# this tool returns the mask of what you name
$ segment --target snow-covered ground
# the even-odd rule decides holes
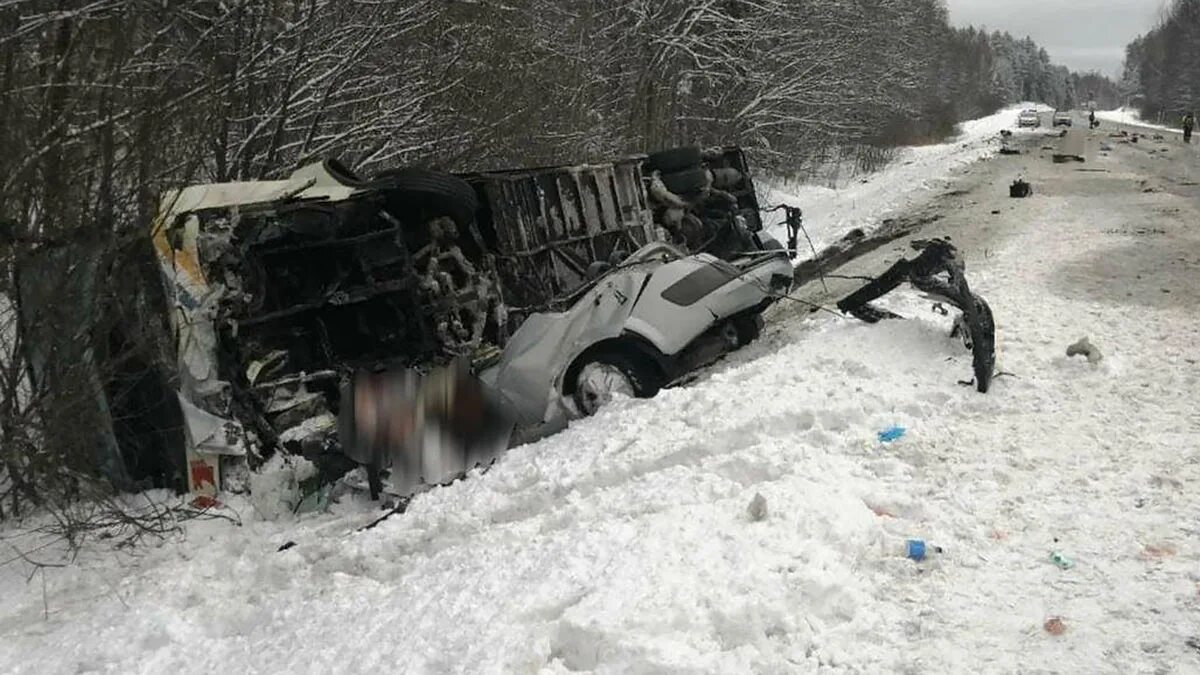
[[[1115,110],[1107,111],[1096,111],[1096,118],[1102,121],[1114,122],[1181,134],[1182,132],[1178,126],[1169,126],[1143,121],[1139,112],[1135,109],[1122,107]]]
[[[989,217],[1006,232],[985,251],[971,251],[971,284],[991,302],[999,327],[1001,376],[986,396],[956,383],[970,374],[969,355],[946,335],[950,323],[912,293],[898,292],[888,305],[914,319],[871,326],[822,314],[787,318],[743,354],[699,381],[648,400],[623,400],[554,437],[511,451],[489,473],[416,497],[409,511],[363,533],[354,531],[375,514],[363,503],[336,504],[332,513],[291,517],[275,503],[282,491],[229,500],[243,525],[202,521],[160,544],[119,551],[94,542],[67,567],[36,571],[14,554],[0,556],[0,672],[598,673],[1198,672],[1200,653],[1186,642],[1200,636],[1200,503],[1193,497],[1200,478],[1200,417],[1196,412],[1200,246],[1196,203],[1160,190],[1147,193],[1121,154],[1145,151],[1121,145],[1088,174],[1029,155],[1019,158],[1037,190],[1020,202],[1003,197],[1012,169],[1000,159],[971,167],[981,189],[965,222]],[[910,175],[926,180],[950,177],[950,166],[987,154],[983,145],[963,140]],[[842,211],[847,222],[864,223],[908,199],[881,189]],[[25,529],[8,526],[0,545],[49,562],[61,551]],[[897,553],[904,537],[922,537],[946,552],[918,564]],[[1065,347],[1086,334],[1105,353],[1100,364],[1065,357]],[[766,499],[767,516],[756,522],[746,508],[757,493]],[[876,435],[895,424],[908,430],[900,440],[883,444]],[[1074,560],[1069,570],[1050,563],[1052,550]],[[1066,632],[1054,636],[1043,627],[1056,617]]]
[[[761,202],[765,209],[782,203],[803,209],[805,227],[818,252],[854,228],[869,230],[883,219],[903,212],[927,200],[931,193],[944,187],[955,169],[996,154],[1001,147],[1000,130],[1009,129],[1017,136],[1043,133],[1045,129],[1016,129],[1016,118],[1021,109],[1034,108],[1044,113],[1053,112],[1049,106],[1027,102],[1012,106],[989,116],[960,124],[958,135],[945,143],[901,149],[892,163],[878,172],[853,179],[836,188],[790,183],[769,178],[758,178]],[[770,214],[765,224],[767,231],[781,241],[787,241],[782,211]],[[802,239],[799,246],[802,256],[808,249],[808,243]]]

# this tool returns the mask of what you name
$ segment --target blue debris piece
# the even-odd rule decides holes
[[[905,556],[914,561],[921,561],[925,559],[926,555],[926,545],[924,541],[919,539],[910,539],[906,541],[907,555]]]
[[[897,440],[906,434],[906,429],[899,426],[893,426],[878,433],[879,442],[888,443]]]

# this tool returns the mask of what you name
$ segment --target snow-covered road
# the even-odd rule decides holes
[[[1021,109],[1032,108],[1040,110],[1048,123],[1051,107],[1026,102],[989,116],[961,123],[959,136],[944,143],[899,149],[892,163],[882,171],[864,176],[850,176],[836,186],[796,184],[780,180],[758,179],[764,208],[785,204],[800,207],[804,213],[806,228],[817,250],[824,248],[854,228],[867,228],[885,218],[900,215],[929,201],[932,196],[944,189],[956,170],[996,154],[1000,146],[1000,130],[1010,129],[1018,139],[1040,134],[1042,130],[1014,129],[1016,117]],[[783,212],[774,212],[767,219],[768,228],[781,242],[786,240]],[[800,251],[807,251],[807,242],[802,242]]]
[[[686,673],[907,672],[1197,672],[1200,654],[1188,641],[1200,637],[1200,502],[1200,416],[1194,407],[1200,372],[1196,322],[1200,301],[1200,193],[1178,178],[1197,166],[1192,148],[1119,145],[1105,157],[1093,136],[1086,165],[1054,164],[1037,149],[1051,140],[1027,134],[1025,156],[997,157],[952,171],[959,154],[925,169],[952,179],[944,218],[921,235],[951,234],[964,250],[973,287],[990,301],[997,317],[1001,376],[986,396],[956,382],[970,376],[969,354],[947,336],[950,321],[907,290],[888,303],[914,320],[873,326],[784,307],[763,339],[690,385],[647,400],[624,400],[557,436],[512,451],[487,474],[419,496],[405,514],[360,534],[353,530],[374,515],[362,504],[339,504],[333,514],[267,520],[236,499],[244,524],[198,523],[165,544],[116,553],[91,547],[70,567],[33,578],[20,560],[0,567],[0,671],[38,673],[120,672]],[[946,551],[917,564],[895,552],[904,537],[922,537]],[[1067,345],[1087,334],[1105,356],[1097,365],[1064,356]],[[1020,173],[1036,186],[1029,200],[1008,200],[1007,183]],[[855,264],[857,272],[883,269],[894,248]],[[766,498],[768,516],[755,523],[746,510],[756,493]],[[9,529],[4,543],[30,550],[38,538]],[[908,429],[903,439],[884,445],[876,433],[897,424]],[[1049,562],[1053,550],[1076,562],[1066,571]],[[1043,629],[1056,616],[1067,629],[1059,636]]]

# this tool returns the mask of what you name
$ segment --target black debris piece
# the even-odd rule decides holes
[[[956,320],[951,333],[952,337],[960,337],[972,353],[975,386],[980,393],[987,393],[995,371],[995,331],[993,315],[987,302],[971,291],[965,277],[965,264],[948,238],[926,240],[913,240],[911,247],[920,252],[914,260],[902,259],[872,281],[836,304],[839,310],[869,323],[875,323],[883,319],[902,318],[893,313],[873,306],[869,303],[888,293],[907,280],[927,295],[957,307],[962,313]]]

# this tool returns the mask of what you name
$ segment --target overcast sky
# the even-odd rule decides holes
[[[1098,70],[1115,78],[1120,75],[1125,45],[1154,26],[1165,0],[947,0],[952,24],[960,26],[971,25],[1010,32],[1017,38],[1029,36],[1048,51],[1054,62],[1079,71]]]

